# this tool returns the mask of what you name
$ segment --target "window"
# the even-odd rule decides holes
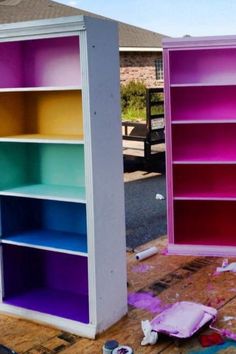
[[[157,80],[163,81],[164,77],[163,76],[163,62],[162,58],[159,58],[155,60],[156,77]]]

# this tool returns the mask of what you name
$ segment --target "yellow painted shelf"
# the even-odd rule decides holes
[[[80,90],[75,90],[71,91],[65,90],[66,91],[10,92],[0,93],[0,138],[20,136],[21,135],[37,135],[48,137],[52,138],[52,136],[58,137],[62,136],[69,137],[68,139],[74,139],[75,136],[83,136],[82,99]]]

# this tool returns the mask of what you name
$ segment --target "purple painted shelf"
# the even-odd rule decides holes
[[[168,229],[168,234],[171,253],[181,252],[181,245],[183,245],[183,253],[201,254],[201,249],[205,256],[208,252],[199,246],[208,246],[209,254],[214,256],[215,246],[226,246],[217,251],[217,255],[227,256],[227,247],[231,247],[231,255],[236,255],[236,224],[235,220],[236,210],[236,71],[236,38],[207,38],[175,40],[170,39],[164,42],[165,80],[166,137],[167,155]],[[192,245],[188,249],[184,245]],[[175,250],[174,245],[178,245]]]
[[[72,36],[70,37],[65,37],[41,39],[13,42],[4,42],[0,43],[0,51],[1,55],[0,66],[0,88],[54,87],[71,86],[81,87],[80,57],[79,46],[79,36]]]
[[[87,258],[79,256],[25,247],[19,247],[14,245],[2,244],[3,254],[4,276],[4,303],[48,314],[79,321],[85,323],[89,323],[88,279],[88,273]]]
[[[77,321],[84,323],[89,323],[88,312],[88,296],[84,295],[80,295],[60,290],[56,290],[47,288],[39,288],[31,290],[31,289],[26,292],[4,298],[3,303],[23,308],[61,317]]]

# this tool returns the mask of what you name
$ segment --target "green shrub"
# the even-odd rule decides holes
[[[141,81],[131,81],[126,85],[121,85],[121,96],[122,120],[128,120],[132,121],[139,120],[146,120],[146,88],[145,84]],[[153,106],[151,109],[153,114],[163,114],[163,106]],[[162,93],[157,93],[152,95],[152,102],[159,101],[164,99]]]
[[[141,81],[132,81],[125,85],[121,85],[121,98],[122,114],[123,112],[124,114],[127,109],[137,110],[137,111],[145,109],[146,105],[146,88],[145,84]]]

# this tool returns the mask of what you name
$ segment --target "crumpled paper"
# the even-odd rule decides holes
[[[158,339],[158,334],[157,332],[152,330],[152,328],[151,324],[149,320],[143,320],[145,321],[141,321],[141,325],[144,335],[144,337],[141,343],[142,346],[148,345],[148,344],[152,345],[156,344],[156,343]]]

